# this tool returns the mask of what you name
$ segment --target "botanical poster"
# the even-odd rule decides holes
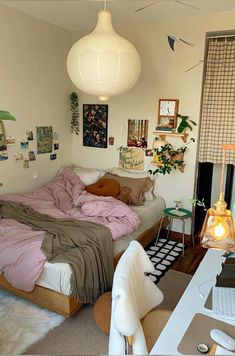
[[[139,170],[143,171],[144,169],[144,157],[145,151],[141,148],[131,147],[121,147],[119,150],[119,167],[122,168],[135,170]]]
[[[41,127],[36,127],[37,143],[37,153],[40,154],[44,153],[48,153],[52,152],[53,148],[53,133],[52,126],[39,126]]]

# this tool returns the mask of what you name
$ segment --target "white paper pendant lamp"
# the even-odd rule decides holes
[[[111,96],[118,95],[127,91],[133,87],[139,78],[141,66],[140,56],[134,46],[127,40],[116,33],[112,26],[111,13],[106,10],[101,10],[98,15],[98,21],[95,30],[90,34],[82,38],[74,44],[69,53],[67,59],[67,67],[68,73],[74,85],[83,92],[93,95],[98,96],[100,100],[105,101]]]

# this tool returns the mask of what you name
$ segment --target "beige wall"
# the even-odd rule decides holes
[[[39,171],[39,182],[43,184],[53,177],[61,166],[72,162],[88,167],[107,168],[118,165],[118,147],[126,144],[127,132],[127,120],[131,118],[148,119],[150,124],[148,141],[151,148],[153,138],[152,132],[156,125],[157,102],[159,98],[178,98],[180,102],[179,112],[198,122],[199,118],[203,65],[185,74],[186,69],[203,59],[205,36],[206,31],[230,30],[234,28],[234,12],[189,19],[178,22],[141,24],[134,26],[124,25],[117,27],[118,32],[131,41],[137,47],[142,59],[142,70],[140,78],[136,86],[125,94],[112,98],[108,101],[109,109],[109,123],[108,136],[115,136],[115,145],[105,149],[82,147],[82,103],[99,103],[97,98],[80,93],[80,123],[81,131],[79,136],[73,136],[73,149],[70,128],[69,94],[71,90],[71,84],[66,71],[66,57],[71,44],[71,33],[21,13],[0,5],[0,71],[1,75],[0,98],[0,109],[8,109],[16,116],[17,122],[5,122],[7,136],[15,136],[18,142],[8,148],[9,160],[0,162],[0,179],[4,184],[0,192],[27,191],[38,187],[32,178],[32,171]],[[52,125],[54,130],[59,132],[60,149],[57,161],[49,161],[49,154],[38,155],[36,162],[30,162],[30,169],[24,169],[21,161],[15,162],[14,155],[19,149],[19,142],[26,138],[25,130],[31,130],[35,133],[35,126]],[[188,199],[193,195],[196,153],[196,144],[191,144],[185,156],[185,173],[175,172],[168,176],[159,176],[157,183],[157,193],[165,198],[167,206],[171,206],[174,199],[181,199],[186,208],[190,208]],[[175,52],[170,51],[166,34],[176,35],[194,43],[194,47],[190,47],[176,42]],[[182,140],[170,138],[169,141],[176,147],[182,146]],[[197,139],[198,125],[190,136]],[[74,32],[72,36],[74,42],[82,35]],[[146,169],[151,168],[149,157],[146,161]],[[29,144],[31,149],[35,149],[36,140]]]
[[[51,179],[62,165],[72,161],[72,149],[70,129],[70,107],[69,96],[71,89],[71,84],[66,71],[66,57],[71,44],[71,33],[4,6],[0,4],[0,76],[1,80],[0,91],[0,109],[10,110],[17,118],[16,122],[5,122],[7,136],[16,136],[16,144],[8,147],[9,160],[0,162],[0,181],[4,183],[0,193],[11,192],[20,192],[35,189],[37,185],[32,178],[32,171],[39,171],[39,182],[44,183]],[[35,127],[44,125],[52,125],[54,130],[59,133],[60,150],[58,152],[58,159],[54,161],[49,161],[49,154],[37,155],[37,160],[30,163],[30,169],[24,169],[22,161],[15,161],[14,155],[19,149],[20,140],[26,139],[26,130],[32,130],[35,138]],[[36,139],[30,143],[30,149],[36,149]]]
[[[149,144],[151,148],[153,137],[152,133],[156,125],[156,111],[159,98],[178,98],[180,102],[179,112],[189,117],[198,123],[199,119],[203,64],[188,73],[184,72],[204,57],[205,32],[223,30],[230,30],[234,28],[234,13],[224,13],[224,14],[193,18],[178,22],[142,24],[132,27],[124,25],[115,29],[134,44],[139,52],[142,60],[142,69],[141,76],[136,86],[125,94],[112,98],[108,101],[109,109],[108,136],[115,135],[115,145],[104,149],[82,147],[82,134],[74,139],[74,161],[82,166],[107,168],[118,165],[118,153],[117,148],[126,144],[127,130],[127,122],[128,118],[148,119],[150,123],[149,132]],[[174,199],[179,199],[183,201],[184,207],[191,208],[189,200],[193,195],[197,143],[190,145],[185,157],[186,168],[183,174],[175,170],[171,175],[159,176],[157,184],[157,193],[165,198],[167,206],[172,206]],[[195,44],[193,48],[181,43],[175,43],[175,53],[168,46],[166,34],[176,35]],[[100,103],[97,98],[80,93],[80,110],[83,103]],[[175,148],[180,146],[184,143],[178,138],[168,138]],[[198,143],[198,124],[189,137],[194,137]],[[73,43],[79,38],[81,34],[73,33]],[[146,163],[146,168],[150,168],[150,157]],[[179,225],[175,224],[173,229],[179,230]]]

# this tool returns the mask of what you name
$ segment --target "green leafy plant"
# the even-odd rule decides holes
[[[165,144],[166,145],[159,147],[161,148],[154,149],[155,155],[157,155],[158,161],[159,161],[159,165],[154,171],[149,169],[149,173],[154,175],[159,173],[164,175],[166,174],[170,174],[173,169],[178,169],[182,171],[183,171],[184,167],[184,163],[183,156],[188,147],[188,146],[191,142],[195,142],[195,139],[191,138],[189,142],[182,146],[176,149],[169,143]]]
[[[0,120],[7,120],[16,121],[16,119],[10,112],[2,110],[0,110]]]
[[[186,131],[187,127],[188,128],[192,131],[192,129],[193,129],[191,125],[192,123],[195,127],[196,125],[196,123],[194,121],[190,120],[188,116],[184,116],[180,114],[177,114],[177,118],[180,118],[181,120],[180,125],[179,123],[178,130],[177,128],[178,133],[182,133]]]
[[[79,132],[79,113],[78,100],[78,96],[76,92],[72,92],[70,96],[71,106],[72,117],[71,122],[71,132],[76,134],[77,136]]]
[[[197,198],[190,198],[189,200],[190,204],[193,204],[191,205],[196,206],[203,207],[203,210],[206,211],[207,211],[207,207],[206,209],[204,198],[201,200],[200,200]]]

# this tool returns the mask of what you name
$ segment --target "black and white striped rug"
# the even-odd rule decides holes
[[[167,240],[166,238],[160,238],[156,246],[152,245],[145,250],[154,266],[155,269],[149,276],[153,282],[158,283],[161,277],[165,276],[164,275],[182,253],[183,245],[182,243],[171,240]],[[185,244],[185,250],[187,247]]]

